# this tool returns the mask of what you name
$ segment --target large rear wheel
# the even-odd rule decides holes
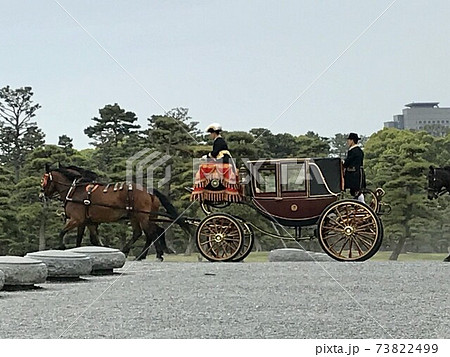
[[[219,213],[215,213],[207,216],[199,225],[196,232],[196,239],[197,247],[201,255],[210,261],[218,262],[221,261],[229,261],[234,259],[239,254],[244,241],[244,232],[242,226],[238,220],[229,214]]]
[[[362,203],[355,200],[343,200],[332,203],[324,210],[318,222],[318,237],[320,245],[327,254],[333,258],[340,261],[363,261],[368,259],[374,255],[380,248],[383,236],[383,228],[380,219],[370,207]]]

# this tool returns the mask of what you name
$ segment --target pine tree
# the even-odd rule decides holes
[[[20,178],[20,171],[25,162],[26,156],[33,149],[44,144],[44,134],[31,119],[35,116],[35,112],[41,107],[39,104],[33,104],[32,98],[33,94],[31,87],[18,88],[14,90],[7,86],[0,90],[0,162],[14,166],[15,182],[18,182]]]
[[[410,131],[393,129],[384,129],[370,137],[365,147],[365,164],[368,181],[377,186],[383,187],[387,193],[383,200],[390,204],[392,208],[392,213],[382,218],[385,225],[385,235],[394,237],[397,241],[390,259],[396,260],[401,252],[406,241],[414,239],[413,232],[414,221],[429,218],[431,214],[429,208],[424,188],[426,184],[426,173],[428,169],[429,163],[426,159],[428,153],[433,143],[433,137],[424,132],[415,133]]]
[[[135,113],[123,109],[116,103],[113,105],[107,105],[103,108],[99,110],[100,117],[96,117],[92,118],[95,124],[83,130],[87,136],[93,140],[91,143],[98,149],[95,153],[94,158],[100,169],[106,171],[113,165],[123,162],[123,156],[122,148],[124,144],[131,135],[136,135],[140,125],[136,124],[138,119]]]

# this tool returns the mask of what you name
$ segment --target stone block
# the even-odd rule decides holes
[[[92,270],[92,260],[86,255],[74,252],[55,250],[47,250],[45,251],[40,251],[26,254],[26,257],[39,260],[46,264],[48,269],[48,277],[61,278],[77,278],[83,275],[89,275]]]
[[[0,256],[0,270],[2,270],[4,274],[5,286],[28,285],[40,284],[45,282],[48,274],[47,266],[41,261],[34,259],[15,256]]]
[[[80,253],[86,255],[91,259],[92,263],[92,273],[112,272],[114,269],[123,267],[125,263],[126,258],[124,253],[117,249],[104,247],[94,246],[84,246],[66,250],[71,252]]]

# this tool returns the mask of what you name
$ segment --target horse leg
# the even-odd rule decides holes
[[[122,251],[127,257],[128,255],[130,250],[134,243],[139,239],[142,234],[142,230],[139,223],[135,220],[132,220],[131,223],[133,234],[132,238],[123,246]]]
[[[90,241],[92,245],[97,246],[103,246],[103,245],[99,237],[98,236],[98,224],[89,224],[88,227],[90,234]]]
[[[163,255],[164,253],[161,247],[161,245],[158,239],[157,230],[157,225],[149,221],[144,225],[143,229],[147,239],[146,238],[146,243],[144,249],[141,254],[142,255],[147,254],[148,250],[151,245],[153,241],[155,241],[156,259],[162,262],[164,260]]]
[[[76,227],[80,226],[81,223],[75,220],[69,219],[65,226],[61,231],[59,235],[59,240],[60,242],[59,249],[63,249],[62,250],[66,249],[64,242],[64,237],[67,233],[68,232]],[[85,225],[81,225],[83,228],[84,226]]]
[[[77,234],[76,247],[80,247],[82,242],[82,240],[85,230],[86,225],[79,225],[77,229]]]
[[[149,237],[146,233],[146,239],[145,244],[142,251],[141,252],[136,259],[137,260],[145,260],[147,256],[149,248],[150,248],[153,238],[154,237],[149,238]]]
[[[155,246],[156,244],[160,244],[162,250],[167,254],[175,254],[177,253],[167,246],[165,238],[165,230],[163,227],[157,226],[156,230],[157,234],[157,241],[155,242]]]
[[[443,261],[446,262],[450,262],[450,255],[446,257]]]

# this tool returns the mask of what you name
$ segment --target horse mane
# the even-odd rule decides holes
[[[98,174],[93,171],[79,167],[72,165],[65,168],[70,170],[77,171],[81,174],[81,175],[83,179],[86,179],[90,181],[96,181],[94,180],[98,179]]]
[[[96,181],[98,178],[98,174],[90,170],[84,169],[80,167],[72,165],[66,167],[62,166],[57,169],[55,169],[55,171],[60,173],[69,179],[72,180],[78,179],[81,182],[89,182]]]

